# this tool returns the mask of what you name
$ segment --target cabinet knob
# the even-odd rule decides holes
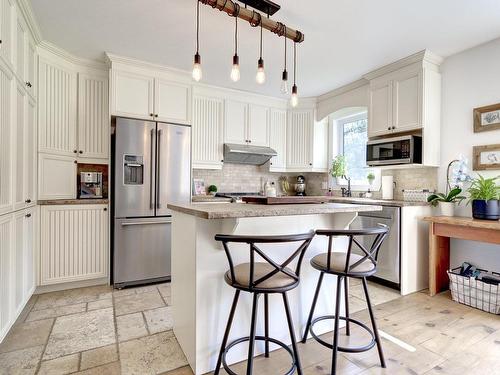
[[[157,118],[158,118],[158,114],[155,114],[154,117]]]
[[[102,210],[107,211],[107,207],[103,207],[105,208]]]
[[[388,127],[388,130],[391,130],[391,127]]]
[[[251,143],[251,140],[247,141],[250,143]]]
[[[312,166],[312,163],[309,163],[310,166]]]
[[[154,114],[152,113],[150,113],[150,117],[154,117]]]
[[[77,160],[74,160],[74,163],[77,164]]]
[[[27,198],[25,201],[25,203],[29,203],[27,204],[31,203],[31,199]]]
[[[79,150],[79,154],[83,154],[83,151],[81,150]]]
[[[76,148],[75,150],[72,151],[76,154],[77,152]]]
[[[25,215],[26,218],[30,218],[32,216],[31,213],[29,213]]]
[[[225,160],[221,160],[222,164],[224,161]]]
[[[397,128],[394,126],[392,126],[393,131],[395,129]]]

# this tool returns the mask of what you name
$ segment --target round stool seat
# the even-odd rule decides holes
[[[298,280],[297,280],[283,272],[279,271],[261,282],[254,286],[250,286],[250,271],[251,263],[243,263],[234,267],[234,272],[235,280],[232,280],[230,271],[225,272],[225,281],[233,287],[245,290],[251,289],[262,292],[275,290],[276,292],[280,292],[292,289],[298,285]],[[270,263],[254,262],[253,275],[253,280],[254,282],[276,270]],[[284,269],[293,274],[292,270],[288,268]]]
[[[319,254],[311,259],[311,265],[318,270],[325,272],[344,273],[347,260],[347,253],[339,252],[331,252],[330,259],[330,267],[328,267],[328,253]],[[376,271],[375,265],[370,260],[366,259],[347,273],[355,275],[370,275]],[[356,263],[360,261],[363,257],[359,255],[351,253],[349,260],[349,267],[352,267]]]

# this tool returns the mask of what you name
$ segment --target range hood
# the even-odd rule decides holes
[[[269,147],[255,146],[250,145],[230,144],[226,143],[224,146],[224,162],[230,163],[243,164],[258,165],[262,165],[269,161],[273,157],[278,155],[275,150]]]

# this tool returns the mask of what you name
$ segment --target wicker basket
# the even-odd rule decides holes
[[[476,308],[494,314],[500,314],[500,285],[495,285],[486,283],[473,277],[469,277],[460,275],[460,267],[447,271],[450,281],[450,288],[453,300],[462,304]],[[493,274],[500,276],[500,274],[494,272]]]

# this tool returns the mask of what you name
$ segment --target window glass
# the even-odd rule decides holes
[[[366,185],[367,183],[366,177],[369,172],[366,166],[366,144],[368,140],[367,129],[367,118],[357,120],[343,123],[342,127],[343,147],[343,153],[346,158],[346,160],[348,175],[351,179],[351,184],[358,185]]]

